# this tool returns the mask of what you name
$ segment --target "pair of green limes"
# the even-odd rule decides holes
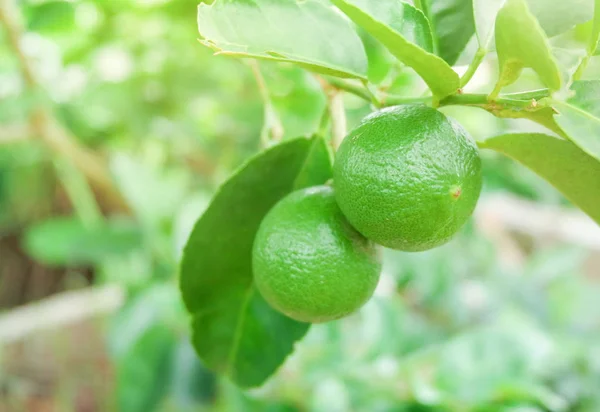
[[[305,322],[323,322],[338,319],[355,311],[371,297],[378,283],[381,265],[376,244],[402,251],[424,251],[444,244],[462,227],[474,210],[482,187],[481,162],[476,144],[460,125],[437,110],[423,105],[407,105],[384,109],[369,116],[346,137],[335,156],[333,186],[320,186],[293,192],[275,205],[262,222],[254,243],[253,264],[255,283],[261,294],[270,305],[293,319]]]

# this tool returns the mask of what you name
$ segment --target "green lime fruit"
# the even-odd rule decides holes
[[[334,184],[337,202],[347,219],[362,235],[379,244],[392,249],[407,251],[424,251],[447,243],[470,217],[477,203],[482,187],[481,162],[476,144],[466,131],[456,122],[435,109],[422,105],[406,105],[387,108],[368,116],[342,143],[337,153],[334,168]]]
[[[277,310],[291,318],[302,322],[319,323],[341,318],[357,310],[372,296],[379,279],[381,264],[376,246],[357,232],[346,220],[336,202],[333,190],[330,186],[317,186],[292,193],[277,203],[264,219],[256,236],[253,248],[253,268],[256,287],[267,302]]]

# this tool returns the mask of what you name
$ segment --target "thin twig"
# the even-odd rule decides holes
[[[331,126],[331,136],[330,143],[335,152],[347,134],[347,121],[344,103],[344,91],[347,89],[339,89],[335,81],[331,83],[320,76],[316,75],[314,76],[320,84],[327,98],[328,106],[327,104],[328,115],[326,119],[328,120]],[[365,93],[362,97],[370,101],[370,97]],[[322,119],[322,127],[325,119]]]
[[[343,92],[339,90],[331,90],[328,95],[328,100],[331,122],[331,144],[335,151],[340,146],[347,133],[347,122],[345,109]]]
[[[483,61],[487,54],[487,50],[479,48],[476,53],[473,60],[467,69],[467,70],[463,75],[460,80],[460,85],[461,89],[465,87],[470,81]]]
[[[17,143],[22,142],[28,140],[31,135],[31,128],[27,125],[9,125],[0,127],[0,145]]]
[[[475,213],[475,219],[479,226],[484,229],[497,222],[494,227],[500,227],[506,230],[527,235],[538,240],[557,240],[581,246],[593,250],[600,250],[600,228],[591,218],[579,211],[554,206],[542,205],[510,195],[498,194],[481,198]]]
[[[0,22],[4,25],[9,43],[12,50],[15,54],[19,62],[24,80],[29,87],[33,87],[36,85],[35,72],[31,63],[23,51],[21,44],[23,29],[20,23],[20,16],[17,7],[13,2],[15,0],[0,0]]]
[[[284,129],[282,123],[273,106],[268,88],[257,61],[255,60],[249,60],[248,63],[251,69],[257,84],[264,106],[264,121],[261,139],[264,147],[265,146],[281,141],[284,135]]]
[[[378,101],[376,96],[369,90],[366,87],[355,84],[349,81],[345,81],[339,78],[329,77],[326,79],[318,78],[323,88],[325,89],[327,88],[327,84],[334,87],[334,88],[346,91],[372,103],[377,107],[381,106],[381,102]]]
[[[31,134],[41,139],[54,152],[60,155],[68,157],[81,172],[116,206],[122,209],[127,209],[126,203],[121,195],[115,188],[105,163],[91,151],[80,145],[75,137],[61,125],[48,108],[40,106],[33,110],[30,117]],[[41,89],[36,79],[35,70],[31,61],[23,51],[21,45],[24,31],[21,21],[21,17],[17,6],[13,0],[0,0],[0,22],[4,27],[12,50],[18,59],[21,73],[28,88],[33,91]]]
[[[125,302],[125,291],[119,286],[112,285],[62,293],[46,299],[11,311],[0,316],[0,344],[11,343],[25,338],[37,332],[59,329],[85,320],[116,312]]]

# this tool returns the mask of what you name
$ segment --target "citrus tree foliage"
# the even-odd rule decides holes
[[[599,88],[594,79],[581,80],[596,49],[600,24],[599,2],[581,0],[572,4],[534,0],[365,1],[361,0],[302,1],[290,0],[216,0],[198,7],[198,26],[202,43],[214,49],[217,55],[275,60],[295,65],[314,73],[332,88],[354,94],[369,101],[374,109],[397,104],[418,103],[440,107],[453,105],[479,107],[501,118],[525,118],[545,127],[545,132],[511,134],[488,138],[480,143],[481,148],[497,151],[521,163],[541,176],[600,224],[598,205],[600,201],[600,115]],[[252,289],[250,246],[260,220],[272,204],[293,187],[295,179],[301,179],[306,167],[324,171],[329,165],[309,154],[311,145],[321,144],[314,140],[290,140],[269,149],[236,172],[222,187],[190,237],[181,268],[181,287],[188,309],[193,316],[194,344],[201,358],[214,369],[228,375],[240,386],[259,386],[282,363],[308,327],[274,316]],[[489,84],[488,94],[468,94],[465,88],[481,63],[491,64],[496,59],[499,77]],[[414,71],[426,84],[428,91],[420,94],[399,96],[389,89],[405,70]],[[575,26],[585,23],[593,27],[587,38],[569,42],[569,49],[556,39],[571,36]],[[525,69],[533,69],[541,87],[516,89]],[[318,173],[310,183],[317,184],[327,179],[326,174]],[[223,236],[223,242],[209,241],[216,230]],[[472,63],[465,69],[452,66],[462,60]],[[387,75],[374,77],[368,74],[376,71]],[[329,135],[326,129],[321,131],[326,139]]]

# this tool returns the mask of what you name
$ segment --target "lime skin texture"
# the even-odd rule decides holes
[[[337,202],[349,222],[363,235],[374,242],[391,249],[414,252],[435,248],[449,241],[465,223],[471,215],[477,203],[482,187],[481,159],[475,142],[459,124],[436,109],[423,105],[404,105],[383,109],[365,118],[360,125],[345,138],[337,152],[334,167],[334,184]]]
[[[253,245],[253,268],[255,284],[260,293],[271,306],[291,318],[302,322],[319,323],[335,320],[348,315],[360,308],[372,295],[378,283],[381,267],[379,252],[374,244],[365,238],[350,225],[337,205],[333,189],[329,186],[318,186],[291,193],[274,206],[262,222]]]

